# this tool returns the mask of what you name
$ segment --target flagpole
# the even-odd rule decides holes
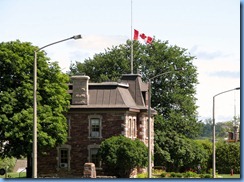
[[[131,74],[133,74],[133,33],[132,20],[133,20],[132,17],[132,0],[131,1]]]

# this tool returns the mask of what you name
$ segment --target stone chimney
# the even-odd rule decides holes
[[[90,78],[89,76],[79,75],[74,75],[76,76],[72,76],[71,79],[73,82],[73,88],[72,99],[72,103],[70,104],[77,105],[88,105],[89,103],[88,85],[89,80]]]

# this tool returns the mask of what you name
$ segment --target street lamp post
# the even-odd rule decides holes
[[[75,35],[75,36],[65,39],[55,42],[52,43],[47,45],[40,48],[35,51],[34,52],[34,67],[33,82],[34,86],[33,84],[33,111],[34,109],[33,114],[33,150],[32,175],[33,178],[37,178],[37,97],[36,99],[37,95],[37,52],[49,46],[62,42],[72,39],[80,39],[82,38],[81,35]]]
[[[215,139],[216,141],[215,136],[215,97],[219,95],[224,94],[224,93],[236,90],[240,90],[240,87],[235,88],[230,90],[224,91],[213,96],[213,120],[212,135],[213,140],[212,142],[213,158],[213,168],[212,175],[214,179],[216,175],[216,161],[215,146],[215,142],[216,144]]]
[[[153,77],[148,79],[148,178],[151,178],[152,176],[152,161],[151,163],[152,157],[152,153],[151,148],[152,150],[151,135],[151,120],[150,122],[151,118],[151,80],[155,79],[157,77],[173,72],[180,71],[184,71],[182,70],[176,70],[174,71],[170,71],[159,74]]]

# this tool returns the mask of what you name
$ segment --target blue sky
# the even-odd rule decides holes
[[[240,86],[240,1],[234,0],[150,0],[133,0],[132,6],[133,28],[152,36],[163,41],[168,40],[170,45],[175,45],[187,49],[192,55],[197,57],[193,64],[198,68],[198,74],[199,83],[196,94],[199,115],[199,119],[212,118],[212,99],[215,94]],[[0,35],[0,42],[12,41],[17,39],[30,42],[34,45],[41,47],[50,43],[73,36],[80,33],[84,39],[73,41],[69,41],[46,48],[47,56],[54,61],[58,61],[63,71],[68,70],[71,61],[81,61],[116,45],[124,44],[126,40],[131,38],[131,0],[39,0],[0,0],[0,20],[1,24]],[[216,122],[222,121],[231,120],[235,114],[240,116],[240,91],[235,91],[221,95],[216,98]]]

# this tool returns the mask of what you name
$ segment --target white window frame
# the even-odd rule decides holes
[[[133,137],[136,138],[137,138],[137,121],[135,117],[134,117],[132,121],[134,126],[133,131]]]
[[[98,115],[90,115],[89,117],[88,115],[89,127],[89,136],[87,137],[92,138],[102,138],[102,116]],[[99,131],[96,132],[98,133],[96,137],[95,135],[94,137],[92,129],[93,124],[92,126],[92,121],[95,121],[93,120],[98,120],[99,124]]]
[[[58,147],[57,148],[57,155],[58,153],[57,160],[57,167],[58,171],[59,169],[63,169],[70,170],[70,162],[71,158],[70,156],[71,146],[69,145],[62,145]],[[65,162],[60,161],[62,160],[61,155],[62,151],[61,153],[62,150],[67,151],[67,161]]]
[[[136,116],[129,116],[127,122],[127,137],[131,138],[132,139],[137,138],[137,123]]]
[[[132,129],[131,131],[132,123],[132,118],[129,118],[128,121],[128,126],[127,124],[128,128],[128,137],[131,138],[132,134]]]
[[[145,134],[145,138],[148,139],[148,121],[149,123],[148,117],[144,122]]]

